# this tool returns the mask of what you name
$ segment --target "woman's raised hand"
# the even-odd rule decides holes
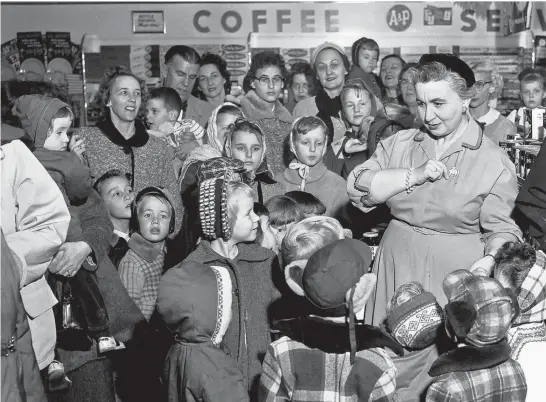
[[[69,146],[69,150],[74,153],[83,161],[83,154],[86,150],[85,143],[82,137],[78,135],[73,135],[70,139]]]
[[[413,181],[414,181],[413,185],[421,185],[427,181],[433,182],[439,180],[442,176],[447,179],[449,178],[449,171],[444,163],[435,159],[429,159],[428,161],[418,168],[414,170],[412,176],[414,177]]]

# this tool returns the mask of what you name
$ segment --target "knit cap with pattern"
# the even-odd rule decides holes
[[[441,308],[433,294],[429,292],[423,292],[398,305],[393,306],[387,316],[387,329],[398,342],[406,348],[412,350],[423,349],[433,343],[436,337],[437,332],[443,321],[443,314]]]

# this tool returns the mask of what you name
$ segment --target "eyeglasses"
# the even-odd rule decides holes
[[[483,89],[486,84],[489,84],[493,82],[491,81],[483,81],[479,80],[481,81],[476,81],[475,85],[477,89],[481,90],[482,89]]]
[[[273,76],[275,77],[270,78],[266,76],[261,76],[263,77],[255,77],[255,79],[259,81],[260,85],[265,86],[269,85],[271,83],[275,86],[279,86],[284,81],[282,77],[278,76]]]

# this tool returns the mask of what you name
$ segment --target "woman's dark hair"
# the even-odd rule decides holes
[[[512,242],[506,242],[500,248],[495,256],[496,267],[495,270],[495,277],[499,272],[508,279],[513,290],[515,290],[519,288],[534,265],[536,261],[536,253],[532,246],[526,243]]]
[[[272,51],[264,51],[255,54],[252,58],[251,62],[250,67],[243,81],[243,89],[245,93],[252,89],[250,85],[253,79],[255,79],[258,70],[264,68],[271,66],[275,66],[279,68],[284,81],[288,78],[288,71],[283,57],[279,54]]]
[[[13,105],[18,98],[24,95],[44,95],[53,98],[57,98],[66,103],[69,103],[68,94],[66,90],[50,83],[29,81],[20,81],[13,79],[15,80],[3,81],[1,87],[1,118],[3,123],[18,127],[20,127],[20,119],[12,114]]]
[[[400,60],[403,69],[406,64],[405,60],[401,57],[395,54],[391,54],[386,56],[381,60],[380,68],[380,72],[381,72],[382,66],[385,61],[391,58],[394,58]],[[381,91],[382,93],[382,97],[386,97],[386,88],[382,82],[382,79],[381,81],[382,87]],[[399,87],[397,87],[398,97],[400,92]],[[400,72],[399,79],[401,75],[401,73]]]
[[[227,62],[220,56],[216,54],[210,53],[205,53],[201,58],[199,65],[201,67],[205,65],[215,65],[221,75],[225,79],[224,90],[226,95],[230,95],[232,84],[230,80],[230,74],[227,68]],[[193,95],[201,99],[202,100],[206,101],[206,97],[203,92],[199,88],[198,84],[199,80],[199,76],[195,82],[193,91]]]
[[[303,211],[306,216],[308,217],[316,215],[324,215],[326,212],[326,206],[316,197],[312,194],[304,191],[299,191],[295,190],[293,191],[289,191],[283,195],[295,201],[300,207]]]
[[[257,202],[254,202],[253,210],[254,212],[258,217],[265,216],[269,217],[269,212],[266,207],[262,204]],[[261,225],[259,224],[257,228],[257,233],[256,238],[254,242],[257,244],[261,244],[262,241],[264,236]]]
[[[106,105],[110,99],[111,89],[115,81],[119,77],[126,76],[133,77],[139,84],[141,91],[141,98],[142,100],[139,112],[139,117],[145,115],[145,105],[147,97],[147,87],[145,81],[132,72],[128,67],[121,65],[111,67],[106,70],[100,84],[97,96],[97,105],[101,112],[101,117],[105,117],[109,115],[109,110]]]
[[[309,63],[305,62],[300,62],[292,65],[289,74],[288,83],[292,86],[294,76],[298,74],[303,74],[305,77],[309,86],[309,95],[314,96],[318,93],[321,88],[320,81],[316,77],[316,75],[312,67]]]

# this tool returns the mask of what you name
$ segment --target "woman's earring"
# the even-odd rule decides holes
[[[106,105],[108,107],[112,106],[111,105],[111,101],[108,101]]]
[[[463,114],[466,114],[467,112],[467,107],[463,107]]]

